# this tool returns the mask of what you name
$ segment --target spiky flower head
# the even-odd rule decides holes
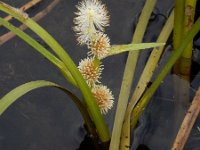
[[[92,89],[92,93],[94,96],[101,111],[101,113],[105,114],[109,111],[108,110],[112,108],[114,101],[113,102],[114,98],[111,91],[106,86],[102,85],[95,85]]]
[[[88,47],[90,50],[91,51],[87,54],[95,56],[99,59],[101,59],[105,57],[105,55],[106,57],[111,46],[110,45],[110,40],[107,35],[101,32],[97,32],[92,40],[89,42]]]
[[[89,86],[92,87],[96,82],[100,83],[99,80],[101,74],[103,69],[103,67],[102,69],[103,65],[95,63],[95,62],[94,58],[86,58],[82,60],[81,60],[78,67],[79,70],[83,76],[83,77],[86,81]]]
[[[74,13],[77,15],[74,19],[74,25],[75,23],[74,31],[77,33],[78,39],[77,39],[80,44],[87,44],[88,42],[92,37],[94,33],[96,33],[97,30],[104,31],[104,27],[109,25],[109,19],[108,12],[105,5],[100,2],[102,1],[96,0],[81,0],[83,1],[79,2],[77,6],[78,11]]]

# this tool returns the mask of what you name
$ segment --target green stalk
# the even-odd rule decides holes
[[[136,125],[139,117],[140,117],[143,111],[147,105],[153,95],[163,80],[170,70],[177,60],[181,55],[184,50],[195,36],[200,30],[200,18],[198,18],[198,19],[191,29],[182,41],[181,43],[176,50],[175,50],[170,58],[161,71],[151,86],[144,94],[139,102],[136,106],[134,110],[133,111],[134,116],[133,117],[134,119],[131,125],[132,128],[135,128]]]
[[[109,132],[104,119],[102,115],[94,97],[91,92],[91,90],[88,86],[86,82],[83,78],[81,74],[78,70],[76,66],[70,57],[65,51],[51,35],[47,32],[44,29],[31,19],[29,18],[25,15],[17,11],[12,7],[2,2],[0,2],[0,10],[4,11],[4,12],[9,14],[23,23],[27,26],[33,31],[47,43],[57,55],[63,62],[75,80],[83,95],[84,101],[91,116],[97,129],[98,134],[100,139],[102,142],[106,142],[110,140],[110,137]]]
[[[194,41],[191,41],[186,48],[182,54],[178,62],[179,62],[179,70],[178,74],[180,74],[182,78],[186,79],[186,80],[190,81],[190,77],[192,58],[193,42]],[[186,0],[185,5],[185,10],[184,27],[183,29],[184,33],[182,34],[186,35],[191,28],[194,22],[194,18],[196,5],[196,0]]]
[[[147,87],[147,86],[151,79],[159,61],[164,49],[164,46],[158,48],[154,48],[153,50],[144,69],[133,94],[131,98],[130,103],[127,109],[127,112],[130,113],[131,113],[133,109],[139,100],[141,96]],[[167,42],[168,39],[173,29],[174,15],[174,11],[172,11],[161,32],[157,40],[157,43],[164,42],[162,43]]]
[[[182,40],[183,35],[184,19],[184,14],[185,0],[175,0],[174,19],[174,28],[173,43],[174,49],[178,49],[177,48]]]
[[[174,12],[175,10],[174,18],[174,22],[173,39],[173,48],[175,51],[181,42],[182,41],[182,37],[184,37],[183,31],[184,25],[184,18],[185,14],[184,16],[185,8],[185,0],[175,0],[175,5]],[[180,66],[180,62],[178,59],[174,66],[173,71],[175,74],[179,74]]]
[[[184,33],[184,35],[186,35],[190,29],[191,29],[194,22],[194,18],[196,5],[197,0],[186,0],[185,5],[185,12],[184,25],[183,29]],[[185,58],[187,58],[191,59],[192,55],[193,42],[192,40],[184,51],[181,56]]]
[[[65,65],[64,65],[62,61],[61,61],[56,57],[52,54],[40,44],[32,38],[29,35],[22,31],[3,19],[4,18],[0,18],[0,24],[7,28],[8,29],[13,32],[17,35],[27,43],[30,45],[41,54],[56,66],[62,73],[65,78],[73,85],[77,87],[77,85],[75,81],[67,69]]]
[[[109,149],[112,150],[117,150],[119,149],[120,139],[121,134],[122,126],[124,119],[126,109],[130,93],[130,91],[132,84],[134,74],[137,61],[139,55],[139,51],[134,51],[136,52],[129,52],[129,54],[127,60],[123,77],[120,93],[119,95],[117,108],[115,118],[114,123],[111,140],[110,147]],[[145,4],[139,19],[132,41],[132,43],[141,43],[143,39],[143,38],[151,13],[152,12],[156,2],[156,0],[147,0]]]
[[[175,102],[174,100],[175,106],[175,119],[176,117],[174,128],[175,132],[179,126],[180,122],[182,122],[182,119],[184,114],[183,113],[185,110],[186,109],[182,106],[190,103],[190,79],[191,75],[192,55],[193,45],[193,41],[192,39],[181,55],[182,56],[178,59],[177,64],[176,70],[174,70],[177,75],[184,79],[185,80],[179,80],[175,79],[178,77],[174,76],[174,94]],[[196,0],[185,0],[185,13],[184,18],[183,35],[185,36],[192,27],[192,26],[194,22],[194,17],[196,4]]]

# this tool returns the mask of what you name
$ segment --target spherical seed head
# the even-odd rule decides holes
[[[89,42],[88,47],[91,51],[87,54],[95,56],[99,59],[102,59],[107,56],[109,50],[111,46],[110,45],[110,40],[107,36],[107,35],[101,32],[99,32],[95,34],[93,39]]]
[[[102,1],[96,0],[84,0],[80,2],[79,2],[77,6],[76,6],[78,10],[79,11],[75,12],[76,16],[74,19],[74,25],[75,23],[74,31],[77,33],[78,39],[79,44],[87,44],[87,43],[91,38],[92,35],[98,30],[103,31],[105,26],[108,26],[109,24],[109,19],[108,12],[105,5],[100,2]]]
[[[103,67],[102,69],[103,65],[95,65],[94,60],[94,58],[86,58],[82,60],[81,61],[79,64],[78,68],[81,73],[89,86],[92,87],[96,82],[100,83],[99,80],[101,74],[103,69]]]
[[[111,91],[106,86],[102,85],[96,85],[92,88],[92,92],[94,96],[101,111],[101,113],[105,114],[109,111],[108,110],[112,108],[114,101],[113,102],[114,98]]]

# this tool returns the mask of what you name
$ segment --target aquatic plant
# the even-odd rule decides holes
[[[66,52],[58,43],[55,39],[40,26],[36,22],[29,18],[27,14],[20,10],[6,4],[0,1],[0,10],[12,16],[24,24],[35,33],[55,52],[56,56],[54,55],[34,39],[24,32],[7,21],[0,17],[0,24],[12,31],[27,43],[37,50],[39,52],[58,68],[69,83],[70,83],[76,87],[80,90],[83,96],[83,101],[76,102],[75,103],[79,109],[82,114],[86,124],[90,132],[90,134],[94,134],[95,137],[97,133],[101,142],[106,142],[110,140],[110,136],[106,125],[103,117],[98,106],[94,96],[96,92],[97,93],[96,89],[93,89],[94,95],[92,93],[92,89],[88,86],[87,82],[84,78],[79,70],[70,57]],[[30,91],[37,88],[45,86],[51,86],[58,87],[63,90],[68,91],[67,89],[63,87],[53,83],[47,81],[43,81],[39,84],[37,83],[41,81],[34,81],[36,82],[31,82],[20,86],[10,92],[1,99],[0,104],[1,110],[1,114],[18,98]],[[136,45],[126,45],[130,47],[123,49],[122,52],[126,51],[143,49],[145,48],[156,47],[162,45],[162,43],[146,43],[148,44]],[[90,38],[84,37],[88,40],[92,39],[90,42],[90,48],[92,45],[92,41],[95,44],[96,41],[102,42],[103,41],[95,38],[100,36],[94,36],[92,31],[89,31]],[[102,31],[102,25],[107,25],[98,22],[94,22],[94,24],[90,27],[93,28],[95,24]],[[111,101],[112,97],[110,92],[107,88],[103,88],[107,96]],[[97,1],[90,1],[90,3],[86,1],[83,2],[89,4],[92,2],[103,8],[105,8]],[[116,52],[111,47],[107,55],[112,55]],[[125,45],[119,45],[114,47],[116,49],[119,49]],[[77,101],[77,97],[71,93],[70,93],[74,98]],[[104,112],[108,110],[104,107],[102,110]],[[98,44],[91,49],[98,48]],[[94,59],[98,66],[98,59]],[[87,26],[83,21],[84,25],[80,28]],[[93,129],[93,122],[96,129]],[[92,10],[93,13],[97,10]],[[95,18],[95,21],[100,21]],[[78,29],[75,27],[75,32]],[[109,108],[111,103],[110,102],[108,106]],[[102,38],[105,38],[104,34]],[[118,50],[117,53],[121,52]],[[96,29],[94,31],[96,34]],[[81,33],[81,30],[78,31]],[[93,7],[90,8],[93,9]]]
[[[148,22],[157,0],[147,0],[144,6],[134,33],[132,42],[131,44],[113,45],[110,42],[109,36],[105,32],[105,27],[109,26],[109,13],[105,5],[99,0],[82,0],[76,5],[77,11],[75,12],[74,25],[73,29],[77,38],[77,41],[80,46],[84,45],[88,47],[87,57],[81,60],[80,61],[78,66],[76,65],[68,54],[54,38],[37,23],[30,18],[27,14],[20,10],[0,1],[0,10],[12,16],[25,25],[40,37],[51,49],[54,53],[48,50],[42,45],[29,35],[17,27],[13,25],[6,20],[0,17],[0,24],[14,33],[46,58],[53,64],[56,66],[66,80],[80,91],[82,95],[82,100],[68,89],[58,84],[42,80],[29,82],[17,87],[0,99],[0,114],[4,113],[8,107],[12,104],[19,98],[25,94],[35,89],[48,86],[58,88],[66,93],[76,105],[83,117],[89,135],[91,135],[95,140],[104,143],[110,143],[109,148],[111,150],[121,150],[130,148],[130,139],[132,131],[135,127],[138,120],[153,95],[167,74],[183,53],[185,49],[199,31],[200,29],[200,19],[185,32],[184,38],[180,40],[179,29],[181,18],[179,23],[175,24],[175,36],[174,40],[175,50],[150,87],[146,89],[151,79],[161,55],[164,49],[164,45],[172,32],[174,20],[174,12],[176,19],[177,12],[182,11],[175,7],[164,26],[156,43],[142,43],[142,40],[147,27]],[[103,72],[103,64],[101,60],[123,52],[129,52],[126,64],[118,102],[114,102],[114,97],[111,90],[105,85],[101,84],[101,75]],[[140,50],[149,48],[154,48],[144,69],[139,81],[136,89],[131,97],[130,93],[136,65]],[[107,126],[103,116],[112,108],[113,104],[117,104],[117,107],[112,135],[111,138]],[[129,97],[131,98],[129,103]]]

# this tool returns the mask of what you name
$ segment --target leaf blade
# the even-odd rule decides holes
[[[132,51],[136,51],[146,49],[157,47],[163,46],[166,44],[164,43],[146,43],[136,44],[132,43],[134,44],[119,45],[113,45],[110,50],[108,54],[108,56],[114,55],[125,52]]]
[[[58,87],[56,88],[61,87],[56,84],[48,81],[41,80],[37,80],[39,81],[32,81],[19,86],[15,88],[8,93],[0,99],[0,115],[12,104],[19,98],[27,93],[31,91],[39,88],[51,86],[56,87]]]
[[[94,125],[85,107],[81,101],[72,93],[67,89],[55,83],[48,81],[42,80],[38,80],[36,81],[32,81],[21,85],[15,88],[9,92],[4,96],[0,99],[0,116],[16,101],[21,97],[30,92],[33,90],[34,90],[45,87],[53,87],[61,90],[67,94],[70,98],[76,105],[83,117],[90,133],[95,136],[96,136],[96,133]]]
[[[84,79],[77,67],[71,58],[59,43],[45,30],[38,24],[34,21],[21,13],[17,12],[16,13],[16,9],[0,1],[0,9],[4,12],[9,14],[20,21],[26,25],[42,39],[43,39],[56,54],[63,62],[75,80],[82,94],[84,99],[83,99],[92,118],[97,129],[98,134],[101,141],[104,142],[108,142],[110,139],[110,134],[104,118],[100,111],[100,110],[92,93],[91,90]]]
[[[60,70],[63,75],[67,80],[68,81],[72,84],[77,87],[77,85],[75,81],[63,63],[63,62],[51,53],[45,48],[35,40],[27,34],[11,24],[7,21],[0,17],[0,25],[2,25],[6,28],[13,32],[19,37],[36,50],[46,58]]]

